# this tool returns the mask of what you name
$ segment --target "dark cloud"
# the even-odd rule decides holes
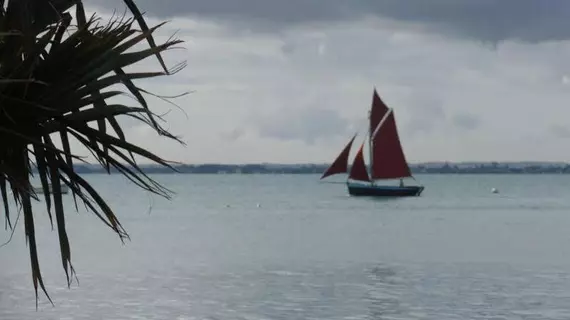
[[[331,22],[358,19],[364,16],[374,16],[390,18],[400,21],[420,24],[436,32],[494,43],[506,39],[516,39],[533,42],[548,40],[570,39],[570,1],[566,0],[345,0],[169,0],[162,1],[149,0],[137,0],[139,7],[150,15],[162,18],[178,16],[196,16],[231,23],[235,23],[263,28],[267,30],[276,29],[293,25],[320,22]],[[121,7],[122,0],[93,0],[92,4],[110,9]]]
[[[552,135],[557,138],[561,138],[565,139],[570,138],[570,130],[569,126],[565,126],[556,124],[550,126],[549,130]]]
[[[452,122],[454,126],[455,127],[460,129],[471,130],[477,129],[480,126],[481,122],[480,118],[474,115],[463,113],[459,114],[457,114],[452,117]]]
[[[236,141],[238,140],[245,135],[246,131],[245,129],[241,128],[236,128],[230,131],[222,132],[220,135],[221,138],[228,141]]]
[[[317,139],[328,139],[333,138],[338,135],[346,135],[350,124],[349,121],[341,117],[337,112],[328,109],[312,108],[307,108],[294,112],[290,110],[280,110],[272,115],[260,118],[254,123],[260,136],[282,140],[301,140],[308,144],[314,144]]]
[[[437,127],[442,125],[446,118],[445,110],[443,109],[441,100],[431,95],[424,93],[416,93],[412,98],[409,109],[410,113],[410,117],[404,128],[405,132],[411,136],[428,134],[434,131]]]

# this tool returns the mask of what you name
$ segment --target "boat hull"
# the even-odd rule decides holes
[[[385,197],[401,197],[420,196],[424,188],[423,186],[392,186],[370,185],[355,184],[347,183],[349,194],[353,196],[362,196]]]

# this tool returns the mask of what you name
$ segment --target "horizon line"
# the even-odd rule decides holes
[[[516,160],[500,161],[496,160],[478,161],[472,161],[468,160],[460,161],[432,160],[434,161],[408,162],[408,165],[437,164],[490,164],[494,163],[501,164],[510,164],[533,163],[540,164],[538,163],[547,164],[570,164],[570,161],[552,160],[547,161],[535,160]],[[234,163],[212,162],[193,163],[189,162],[167,161],[171,166],[186,165],[221,165],[232,166],[255,165],[331,165],[327,162],[297,162],[293,163],[281,162],[254,162]],[[87,162],[89,163],[80,162],[73,165],[82,165],[101,166],[101,164],[97,162]],[[139,165],[151,165],[162,166],[162,165],[152,162],[136,163]]]

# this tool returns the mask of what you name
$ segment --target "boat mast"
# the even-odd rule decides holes
[[[372,99],[371,104],[368,115],[369,120],[368,123],[369,131],[368,129],[369,147],[369,151],[370,171],[371,177],[375,176],[375,169],[374,162],[376,158],[374,154],[375,142],[374,143],[375,132],[377,131],[379,124],[384,117],[388,110],[388,107],[384,103],[379,96],[375,87],[374,87]],[[374,184],[374,179],[372,178],[370,183]]]
[[[368,114],[369,124],[368,137],[369,143],[369,161],[370,173],[370,177],[373,177],[373,159],[372,134],[372,127],[370,126],[371,120],[371,114],[372,110],[369,110]],[[373,178],[370,180],[371,184],[374,184],[374,180]]]

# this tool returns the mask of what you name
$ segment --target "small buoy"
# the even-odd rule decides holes
[[[495,194],[499,193],[498,189],[494,188],[493,189],[492,187],[491,192]]]

